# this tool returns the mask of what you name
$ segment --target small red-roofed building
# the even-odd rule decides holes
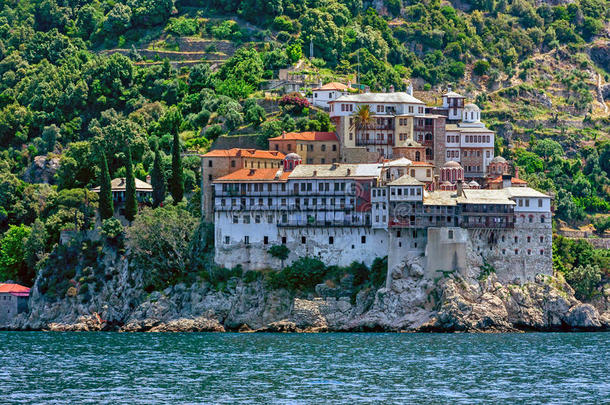
[[[311,101],[313,105],[318,107],[328,109],[328,102],[332,101],[341,96],[349,93],[349,88],[347,85],[337,82],[331,82],[324,85],[322,85],[316,88],[312,89],[312,97]]]
[[[502,189],[510,187],[527,187],[527,181],[520,179],[519,176],[518,168],[515,168],[515,175],[514,177],[509,174],[505,174],[495,177],[491,177],[487,182],[486,188],[491,189]]]
[[[213,213],[213,191],[212,182],[216,179],[244,168],[257,169],[275,169],[276,171],[282,167],[282,162],[285,156],[282,152],[275,150],[261,150],[253,149],[233,148],[231,149],[223,149],[213,150],[202,156],[203,171],[204,205],[206,220],[211,221]]]
[[[278,151],[285,154],[296,153],[301,156],[303,164],[326,164],[335,163],[340,161],[340,142],[338,136],[333,132],[290,132],[288,133],[282,133],[280,136],[269,139],[269,146],[272,151]]]
[[[18,284],[6,283],[0,283],[0,326],[9,322],[20,313],[28,311],[28,300],[30,292],[30,288]]]

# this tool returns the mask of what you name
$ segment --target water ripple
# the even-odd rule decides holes
[[[162,403],[262,403],[285,404],[338,403],[474,403],[610,403],[610,355],[609,334],[600,333],[504,334],[487,335],[443,334],[154,334],[0,332],[0,392],[3,403],[120,403],[139,404]]]

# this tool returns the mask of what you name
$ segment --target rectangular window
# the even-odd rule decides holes
[[[330,245],[334,244],[334,238],[333,236],[329,236],[329,243]]]
[[[306,238],[307,237],[303,236],[301,238],[301,243],[304,244],[306,243]]]
[[[244,242],[246,245],[249,244],[250,240],[249,242],[249,236],[245,235],[247,236],[244,236]]]
[[[245,224],[249,224],[250,222],[250,215],[244,215],[243,219],[243,223]]]
[[[233,223],[236,224],[238,223],[238,218],[237,216],[233,216]]]
[[[366,243],[366,236],[364,235],[362,236],[361,237],[361,243],[364,244]]]
[[[287,244],[286,243],[286,237],[284,236],[282,236],[281,240],[283,245]]]
[[[225,236],[225,244],[229,244],[230,242],[230,236]]]
[[[543,206],[543,202],[542,199],[538,199],[538,207],[542,207]]]
[[[261,223],[261,219],[260,215],[256,215],[255,218],[255,223]]]

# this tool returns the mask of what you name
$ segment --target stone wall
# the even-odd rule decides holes
[[[344,147],[342,150],[342,159],[344,163],[369,163],[378,161],[379,157],[379,154],[375,152],[371,152],[367,151],[365,147],[356,147],[350,148]]]
[[[446,161],[446,150],[445,133],[446,135],[445,126],[446,118],[434,118],[434,147],[433,154],[434,152],[434,157],[433,161],[435,166],[435,174],[440,174],[438,169],[443,166]]]
[[[286,228],[278,227],[276,234],[270,236],[267,244],[262,243],[258,238],[254,243],[246,244],[242,242],[223,245],[217,238],[215,261],[230,269],[240,263],[246,270],[279,269],[281,263],[269,254],[268,250],[272,245],[281,244],[284,236],[290,255],[284,264],[288,264],[301,257],[305,256],[318,258],[327,265],[347,266],[354,261],[360,261],[370,266],[376,257],[385,257],[387,250],[388,236],[387,231],[360,227],[304,228]],[[329,243],[332,236],[332,244]]]
[[[426,247],[426,259],[425,277],[432,279],[442,276],[441,271],[455,271],[461,273],[467,273],[467,248],[469,236],[466,229],[455,227],[432,227],[428,229],[428,243]]]

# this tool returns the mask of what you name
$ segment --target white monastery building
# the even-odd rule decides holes
[[[267,252],[272,245],[285,244],[290,250],[290,261],[302,256],[317,257],[326,263],[345,266],[354,261],[363,261],[369,266],[376,257],[388,256],[389,271],[404,261],[419,261],[429,278],[437,277],[440,272],[469,272],[485,263],[492,265],[501,281],[527,280],[542,272],[551,273],[552,253],[551,204],[549,196],[527,187],[513,187],[491,190],[474,189],[459,180],[455,191],[427,191],[424,182],[410,175],[408,162],[387,163],[302,165],[297,154],[289,154],[282,169],[242,169],[214,180],[214,190],[216,261],[228,267],[240,264],[246,269],[276,268],[280,263]]]

